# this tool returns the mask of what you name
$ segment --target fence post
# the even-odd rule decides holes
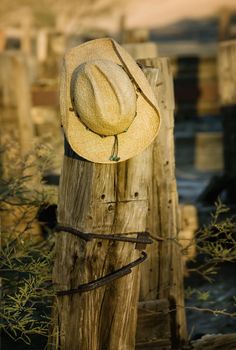
[[[218,67],[219,89],[221,109],[221,114],[223,118],[223,127],[224,159],[225,185],[227,192],[227,199],[229,203],[235,204],[236,192],[236,165],[235,161],[236,155],[236,121],[235,117],[236,113],[236,68],[235,64],[236,56],[236,39],[219,43],[218,60]]]
[[[25,57],[20,53],[11,52],[9,53],[1,53],[0,58],[0,73],[1,78],[0,80],[1,100],[1,132],[2,136],[9,132],[12,133],[17,131],[17,138],[18,136],[22,156],[32,149],[33,136],[33,124],[31,116],[31,107],[30,84]]]
[[[220,9],[219,18],[219,31],[218,36],[220,41],[226,40],[229,38],[230,34],[230,22],[232,14],[232,10],[229,8],[225,6],[224,6]]]
[[[176,347],[186,342],[187,338],[184,304],[183,265],[181,252],[181,248],[178,242],[179,225],[178,208],[178,195],[176,186],[173,130],[174,126],[174,106],[173,79],[170,67],[170,61],[166,58],[156,58],[152,59],[139,60],[140,63],[149,67],[158,68],[159,72],[157,81],[153,80],[153,89],[158,100],[162,117],[162,124],[159,134],[154,143],[153,148],[153,159],[152,180],[149,195],[150,206],[149,210],[148,229],[154,239],[156,239],[156,243],[148,247],[149,260],[143,264],[141,278],[141,292],[140,296],[141,300],[166,299],[169,301],[170,313],[170,322],[172,346]]]
[[[103,165],[89,162],[77,156],[66,142],[65,147],[65,154],[60,182],[59,193],[58,221],[84,232],[90,232],[100,234],[121,234],[136,233],[130,237],[136,237],[138,232],[146,231],[146,221],[148,209],[148,184],[151,180],[152,172],[152,145],[139,155],[127,161],[112,165]],[[58,296],[54,307],[54,326],[49,346],[53,349],[70,350],[82,349],[87,350],[133,350],[135,346],[135,337],[137,318],[137,305],[139,294],[140,279],[139,268],[134,267],[131,274],[118,279],[112,283],[88,292],[71,295]],[[100,239],[91,241],[86,243],[74,235],[61,231],[56,238],[55,259],[53,280],[59,290],[67,290],[106,275],[139,258],[141,254],[139,246],[131,243],[123,242],[113,242]],[[62,87],[61,94],[61,104],[69,108],[71,102],[67,100],[66,89]]]
[[[47,58],[48,54],[48,33],[46,29],[40,29],[37,34],[36,41],[36,53],[38,64],[41,64],[45,62]]]
[[[39,190],[41,186],[40,179],[40,175],[34,151],[34,129],[31,114],[31,101],[29,76],[26,63],[25,56],[20,53],[11,52],[7,53],[0,53],[0,115],[1,129],[0,134],[3,150],[0,155],[0,173],[6,179],[17,178],[17,176],[26,177],[24,184],[28,192],[36,189]],[[34,205],[19,203],[11,204],[3,202],[3,209],[0,216],[2,232],[7,232],[12,239],[20,235],[25,239],[31,238],[35,241],[42,240],[41,228],[36,218],[38,208]],[[22,168],[21,161],[24,166]]]

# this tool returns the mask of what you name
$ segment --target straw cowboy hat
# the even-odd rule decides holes
[[[65,55],[62,73],[60,92],[62,124],[67,141],[74,152],[87,160],[98,163],[112,163],[126,160],[136,155],[145,149],[154,139],[159,131],[160,123],[160,117],[156,100],[152,90],[145,76],[142,71],[133,59],[123,48],[110,38],[103,38],[90,41],[72,49]]]

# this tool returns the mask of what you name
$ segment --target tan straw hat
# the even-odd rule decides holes
[[[160,117],[155,96],[145,76],[142,71],[133,59],[123,48],[110,38],[91,40],[72,49],[65,55],[62,73],[60,93],[62,123],[67,141],[74,152],[86,159],[98,163],[112,163],[129,159],[144,150],[154,139],[159,131],[160,123]]]

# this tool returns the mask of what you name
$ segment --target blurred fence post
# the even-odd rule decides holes
[[[223,118],[224,146],[224,170],[226,177],[225,185],[227,192],[228,202],[232,204],[236,204],[236,161],[235,163],[236,155],[236,64],[235,66],[236,58],[236,39],[219,43],[218,58],[218,67],[219,89],[221,109],[221,113]]]
[[[48,52],[48,33],[46,29],[40,29],[37,34],[36,39],[36,53],[38,64],[42,64],[43,63],[47,60]]]
[[[32,149],[33,136],[34,136],[33,124],[31,116],[31,105],[30,84],[25,57],[20,53],[11,52],[7,53],[0,53],[0,83],[1,99],[0,103],[1,137],[7,133],[15,133],[17,138],[18,138],[21,150],[21,154],[24,155]]]
[[[134,59],[145,59],[146,57],[153,58],[158,56],[158,45],[154,42],[152,42],[148,41],[148,42],[132,44],[133,43],[124,44],[123,46],[129,53]]]
[[[220,9],[219,14],[219,27],[218,32],[219,30],[218,36],[220,41],[223,41],[228,39],[230,35],[230,22],[232,15],[232,10],[226,6],[224,6]]]
[[[31,114],[31,100],[29,76],[25,57],[22,53],[10,52],[8,53],[4,52],[0,54],[0,103],[1,141],[2,149],[0,163],[2,175],[6,181],[12,181],[18,177],[25,178],[24,185],[27,192],[34,191],[35,189],[39,190],[40,182],[40,175],[34,152],[34,129]],[[1,226],[2,232],[7,233],[11,239],[21,235],[22,239],[27,239],[32,238],[36,241],[42,239],[40,226],[36,218],[38,209],[35,205],[25,204],[17,200],[11,204],[3,202],[1,216]],[[33,197],[29,201],[33,201]]]

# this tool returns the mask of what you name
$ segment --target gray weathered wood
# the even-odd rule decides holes
[[[75,227],[84,232],[109,233],[124,233],[144,231],[146,226],[147,200],[147,191],[145,187],[149,179],[149,150],[129,161],[115,165],[107,165],[93,164],[86,161],[65,157],[61,178],[58,217],[59,222]],[[139,292],[139,283],[138,268],[135,268],[131,274],[109,285],[87,293],[71,296],[59,297],[57,301],[57,316],[61,348],[74,350],[78,348],[94,350],[99,349],[133,349],[136,324],[136,308]],[[65,289],[76,288],[79,284],[86,283],[95,279],[123,266],[138,257],[140,252],[134,249],[134,245],[127,243],[113,243],[106,241],[95,240],[86,244],[78,238],[66,233],[61,233],[57,235],[56,252],[56,257],[54,269],[54,281],[59,289]]]
[[[154,143],[153,150],[153,158],[152,181],[150,188],[150,205],[149,212],[148,229],[153,237],[157,239],[156,244],[148,248],[150,257],[149,261],[144,263],[142,267],[141,288],[141,300],[145,300],[158,298],[169,299],[171,314],[171,332],[172,342],[175,346],[185,342],[187,339],[186,324],[184,305],[183,267],[182,263],[181,248],[178,243],[179,224],[178,211],[178,197],[176,185],[175,170],[174,147],[174,139],[173,134],[174,122],[173,113],[174,109],[173,80],[169,60],[165,58],[157,58],[141,60],[140,62],[148,66],[152,66],[159,69],[159,74],[158,79],[153,87],[158,100],[162,117],[162,124],[159,134]],[[158,241],[160,236],[164,241]]]
[[[236,348],[236,333],[231,333],[233,334],[226,334],[206,335],[204,336],[200,339],[191,343],[193,349],[196,350],[235,350]]]
[[[149,349],[149,348],[161,350],[166,350],[171,348],[170,336],[171,338],[170,329],[169,306],[168,300],[165,299],[161,300],[152,300],[145,302],[139,302],[138,313],[138,318],[136,338],[136,349]]]

